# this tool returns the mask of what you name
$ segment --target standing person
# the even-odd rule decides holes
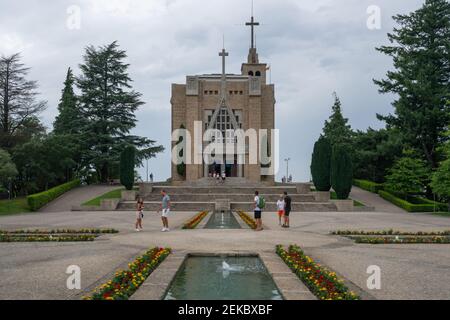
[[[260,199],[259,192],[257,191],[255,191],[254,204],[254,215],[256,223],[256,227],[255,231],[259,231],[263,230],[262,225],[262,210],[260,206]]]
[[[226,174],[227,173],[223,172],[222,175],[221,179],[222,177],[222,183],[225,183],[226,179]]]
[[[150,176],[150,182],[154,183],[153,182],[153,178],[154,179],[153,173],[151,173]]]
[[[160,231],[165,232],[167,232],[171,230],[169,228],[168,217],[170,213],[170,206],[171,206],[170,202],[170,198],[166,191],[162,189],[161,193],[162,197],[161,208],[162,215],[161,217],[163,225],[163,229]]]
[[[143,217],[144,203],[142,198],[139,198],[136,205],[136,220],[135,227],[137,232],[141,231],[143,229],[142,224]]]
[[[284,215],[285,211],[285,205],[284,196],[282,195],[280,195],[280,199],[278,200],[276,205],[277,205],[279,221],[279,224],[281,227],[282,223],[282,219]]]
[[[284,214],[284,225],[281,227],[285,228],[289,228],[290,227],[290,223],[289,218],[291,210],[291,204],[292,200],[290,196],[289,196],[287,192],[284,192],[284,201],[285,205]]]

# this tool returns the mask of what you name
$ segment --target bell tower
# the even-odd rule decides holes
[[[251,21],[246,23],[246,26],[250,26],[251,30],[251,45],[249,51],[247,63],[243,63],[241,69],[242,75],[247,76],[254,77],[258,77],[261,84],[266,84],[266,78],[267,64],[263,64],[259,62],[259,58],[255,42],[255,27],[260,25],[260,23],[255,21],[252,11]]]

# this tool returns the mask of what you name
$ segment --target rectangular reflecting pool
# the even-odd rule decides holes
[[[242,227],[241,226],[234,216],[231,211],[215,211],[211,216],[204,228],[207,229],[239,229]]]
[[[165,296],[165,300],[281,300],[283,299],[271,276],[259,257],[253,256],[226,256],[222,257],[218,256],[190,256],[184,262],[177,273]]]

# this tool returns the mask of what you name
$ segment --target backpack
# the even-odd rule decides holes
[[[264,197],[260,196],[259,195],[258,208],[263,209],[265,208],[266,202]]]

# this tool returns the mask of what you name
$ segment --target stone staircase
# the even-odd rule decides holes
[[[254,194],[257,189],[266,200],[266,206],[265,211],[275,212],[277,210],[276,206],[276,202],[284,191],[288,192],[292,199],[292,212],[314,212],[337,211],[336,205],[328,200],[322,200],[310,191],[310,184],[296,184],[280,186],[272,186],[257,184],[246,181],[238,181],[239,178],[231,179],[227,179],[224,184],[218,183],[212,179],[202,179],[195,183],[190,185],[170,186],[161,186],[150,184],[141,184],[138,196],[143,198],[145,203],[145,207],[147,211],[157,211],[160,207],[161,195],[161,191],[164,190],[168,193],[171,199],[171,209],[174,211],[199,211],[206,210],[210,211],[217,210],[219,205],[222,210],[224,203],[227,209],[236,210],[253,211],[254,206],[253,204]],[[135,201],[121,201],[116,210],[127,211],[131,211],[135,209]]]

